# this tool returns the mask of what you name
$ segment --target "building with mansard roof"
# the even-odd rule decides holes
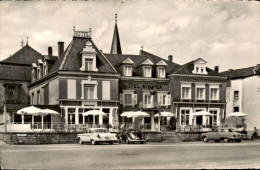
[[[42,58],[42,55],[27,44],[24,46],[14,54],[4,60],[0,61],[0,123],[20,121],[20,117],[15,116],[16,111],[26,106],[28,106],[29,102],[28,90],[28,86],[31,80],[31,64]]]

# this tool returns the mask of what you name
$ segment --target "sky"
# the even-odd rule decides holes
[[[213,68],[218,65],[221,71],[249,67],[260,63],[260,7],[259,2],[251,1],[247,2],[243,1],[231,1],[227,2],[213,1],[190,1],[164,0],[163,2],[158,0],[141,0],[137,1],[121,0],[116,0],[108,1],[25,1],[21,2],[15,1],[0,1],[0,60],[3,60],[20,49],[22,38],[26,43],[26,37],[29,37],[28,42],[30,46],[42,54],[47,54],[48,46],[52,46],[54,55],[57,55],[57,42],[61,41],[65,42],[65,49],[72,39],[73,33],[73,25],[75,25],[75,29],[79,31],[88,31],[91,25],[92,31],[92,39],[99,48],[106,53],[110,52],[115,22],[115,13],[117,13],[117,22],[123,54],[139,54],[141,47],[146,51],[167,59],[169,55],[173,55],[173,62],[180,64],[184,64],[190,61],[198,58],[202,58],[207,61],[208,67]]]

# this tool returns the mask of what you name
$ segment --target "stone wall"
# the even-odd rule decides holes
[[[77,133],[0,133],[0,140],[1,140],[9,144],[62,144],[77,143]]]
[[[201,134],[203,132],[177,132],[178,135],[181,141],[184,142],[198,141],[202,141]]]

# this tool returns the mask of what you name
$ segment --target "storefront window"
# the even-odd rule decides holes
[[[213,115],[211,116],[210,117],[210,123],[212,126],[216,126],[217,124],[217,112],[219,111],[215,110],[210,110],[209,112]]]
[[[189,123],[189,118],[190,110],[181,110],[181,125],[188,125]]]

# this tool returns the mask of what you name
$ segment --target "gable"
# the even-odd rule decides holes
[[[122,61],[122,63],[127,64],[134,64],[134,63],[129,57],[127,58],[126,59]]]
[[[192,63],[197,64],[205,64],[208,63],[204,60],[200,58],[199,58]]]
[[[146,59],[145,61],[140,64],[143,65],[153,65],[155,63],[151,62],[151,60],[150,59]]]
[[[163,66],[167,66],[167,63],[165,61],[161,60],[157,63],[156,64],[156,65]]]

